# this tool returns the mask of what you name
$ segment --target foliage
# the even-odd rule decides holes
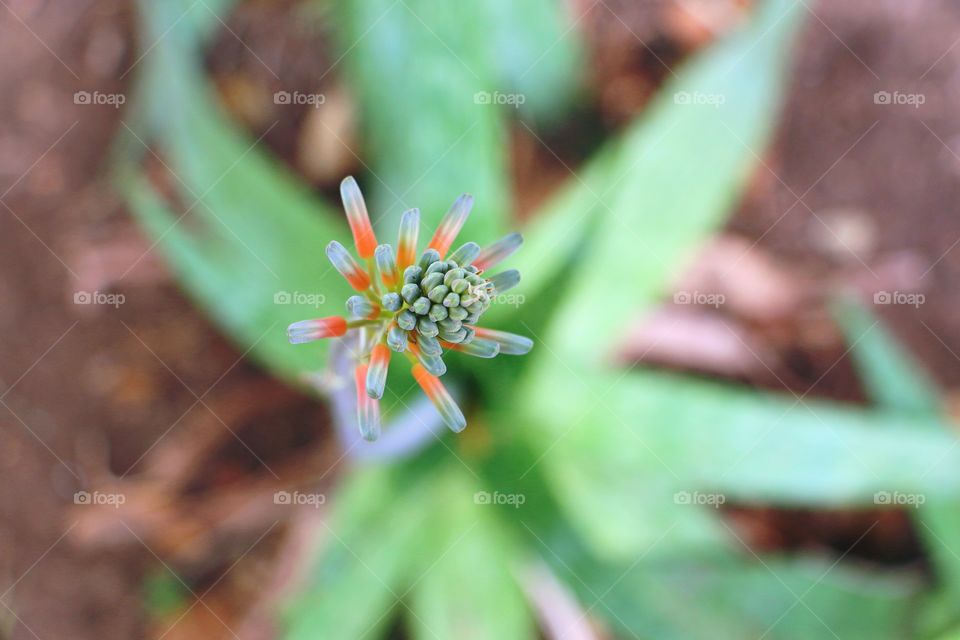
[[[511,262],[526,275],[518,291],[528,303],[489,312],[537,342],[529,362],[485,362],[449,374],[475,384],[471,428],[403,462],[357,466],[343,479],[308,588],[286,612],[288,637],[383,637],[398,614],[414,637],[532,638],[536,624],[524,577],[531,567],[545,565],[576,594],[583,609],[626,637],[689,638],[898,638],[921,623],[939,633],[955,622],[910,572],[872,569],[821,556],[756,556],[711,504],[691,504],[690,496],[719,496],[744,504],[874,508],[877,491],[921,493],[931,500],[921,515],[938,537],[956,540],[952,504],[960,491],[960,453],[930,404],[934,394],[922,384],[897,385],[905,370],[886,337],[864,342],[857,356],[878,405],[865,410],[656,372],[617,368],[612,357],[624,329],[662,296],[671,275],[731,209],[770,134],[784,89],[790,44],[803,10],[790,0],[766,0],[749,25],[687,63],[639,118],[596,154],[531,218],[524,251]],[[349,292],[337,273],[321,265],[322,246],[349,238],[347,226],[331,206],[307,190],[221,112],[198,63],[211,12],[187,1],[153,2],[140,2],[144,41],[157,44],[144,63],[140,102],[148,106],[139,120],[173,175],[171,199],[135,163],[121,163],[117,171],[133,211],[163,249],[190,294],[239,346],[279,375],[297,382],[326,357],[324,342],[296,349],[288,347],[282,328],[304,317],[334,315]],[[431,228],[461,190],[475,193],[478,208],[465,235],[486,243],[502,234],[510,207],[506,141],[510,117],[539,128],[562,120],[564,99],[576,93],[577,45],[554,2],[457,2],[348,0],[333,12],[347,82],[358,101],[377,228],[391,235],[404,208],[419,206]],[[530,95],[520,110],[481,104],[473,95],[486,90]],[[930,544],[947,594],[958,584],[957,560]],[[315,305],[274,303],[279,292],[311,292],[330,301]],[[913,598],[927,599],[926,620],[918,620]],[[692,95],[722,97],[711,101],[678,99]]]

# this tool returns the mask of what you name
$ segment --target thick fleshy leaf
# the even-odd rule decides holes
[[[601,150],[559,194],[549,200],[523,232],[526,243],[511,262],[525,277],[515,293],[532,299],[574,263],[561,288],[549,292],[552,304],[558,290],[565,291],[550,329],[558,352],[592,364],[601,363],[631,317],[664,293],[671,277],[698,242],[722,222],[766,145],[785,86],[787,56],[804,7],[789,0],[773,0],[759,4],[749,27],[708,49],[682,68],[624,135]],[[505,304],[491,309],[490,323],[496,324],[519,311]],[[583,300],[605,300],[604,314],[598,314]],[[519,314],[529,317],[526,307],[520,307]],[[622,282],[630,282],[629,292],[623,290]]]
[[[745,389],[648,371],[628,373],[612,372],[585,379],[573,376],[557,362],[552,376],[541,378],[545,386],[530,390],[530,421],[535,447],[545,447],[542,464],[571,520],[576,522],[598,553],[619,557],[653,545],[662,535],[662,522],[670,522],[670,512],[713,512],[720,503],[739,501],[804,506],[876,506],[877,493],[924,495],[927,500],[960,497],[960,448],[952,434],[932,428],[938,423],[927,417],[913,418],[781,395],[761,394]]]
[[[844,300],[836,305],[836,314],[851,346],[851,356],[872,400],[882,409],[907,415],[936,416],[941,413],[941,404],[933,384],[920,366],[863,304],[853,300]],[[941,626],[946,618],[956,625],[958,621],[955,602],[960,592],[960,557],[957,546],[960,536],[960,501],[925,500],[910,511],[918,534],[923,541],[933,562],[940,589],[938,600],[930,610],[926,623]]]
[[[377,467],[366,467],[355,472],[339,489],[330,519],[320,527],[325,544],[316,566],[308,575],[306,587],[287,612],[285,640],[312,640],[316,638],[379,638],[392,621],[391,612],[396,609],[416,567],[432,560],[422,542],[423,524],[433,512],[430,484],[422,478],[410,478],[409,473]]]
[[[596,601],[596,594],[606,594],[593,610],[614,628],[637,637],[664,640],[740,640],[748,637],[772,640],[897,640],[909,636],[908,630],[918,584],[915,579],[834,564],[831,559],[793,559],[766,557],[761,563],[741,548],[746,558],[675,558],[660,562],[642,562],[625,569],[598,570],[594,565],[578,571],[584,583],[572,582],[588,606]]]
[[[283,331],[290,323],[312,317],[340,314],[351,289],[329,265],[322,262],[322,249],[332,238],[349,244],[351,238],[342,214],[315,198],[260,147],[258,141],[242,134],[216,105],[197,63],[196,27],[189,17],[194,11],[210,13],[200,5],[183,14],[188,7],[176,2],[141,2],[144,42],[156,44],[139,65],[152,86],[149,93],[164,108],[151,110],[150,132],[161,133],[159,151],[174,175],[170,183],[186,206],[175,209],[163,201],[156,190],[127,165],[117,171],[134,213],[144,223],[191,296],[239,345],[281,375],[295,380],[304,372],[315,369],[329,346],[323,341],[308,346],[290,347]],[[139,131],[138,136],[149,141],[148,131]]]
[[[430,559],[421,567],[422,577],[414,586],[410,599],[411,613],[408,622],[416,638],[454,638],[468,640],[523,640],[536,636],[535,625],[513,574],[522,561],[522,556],[515,542],[502,526],[495,499],[499,500],[501,493],[493,494],[474,484],[463,466],[448,466],[435,477],[434,515],[423,533],[424,544],[435,552],[436,559]],[[503,496],[519,503],[521,497]]]

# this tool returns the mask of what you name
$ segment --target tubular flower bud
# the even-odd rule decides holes
[[[464,224],[473,206],[473,197],[468,194],[462,194],[454,203],[451,208],[442,220],[428,246],[437,251],[442,258],[446,253]]]
[[[394,253],[393,247],[387,244],[377,246],[375,253],[375,261],[383,283],[388,289],[393,289],[396,285],[399,279],[399,274]]]
[[[420,213],[418,209],[410,209],[404,213],[401,219],[399,233],[397,252],[397,262],[399,270],[404,270],[408,267],[413,264],[416,258],[420,219]]]
[[[353,177],[347,177],[341,182],[340,191],[342,200],[357,251],[361,258],[367,259],[373,256],[377,244],[373,229],[367,211],[366,205],[359,187]]]
[[[327,247],[326,253],[334,267],[349,283],[356,291],[363,291],[369,288],[371,284],[370,276],[360,266],[343,245],[336,241],[331,241]]]
[[[369,396],[366,387],[366,381],[368,374],[368,365],[361,363],[355,368],[355,381],[357,392],[357,404],[358,424],[361,435],[365,440],[374,441],[379,437],[381,429],[379,401]]]
[[[358,293],[346,301],[349,320],[338,316],[295,322],[288,327],[289,342],[297,344],[330,337],[341,337],[353,330],[361,332],[354,374],[357,391],[357,420],[362,437],[371,441],[381,432],[379,399],[384,395],[391,351],[405,354],[413,363],[413,376],[451,429],[458,432],[466,426],[464,415],[439,379],[447,370],[443,357],[446,351],[490,359],[500,354],[521,355],[532,349],[532,341],[522,336],[476,327],[482,316],[495,301],[497,295],[519,283],[519,271],[510,270],[487,277],[486,272],[517,250],[523,241],[519,234],[510,234],[484,249],[473,242],[466,242],[447,255],[472,208],[473,198],[465,194],[457,199],[440,224],[425,250],[418,254],[420,214],[416,208],[403,213],[396,251],[390,244],[377,245],[362,194],[352,177],[341,182],[341,194],[358,255],[376,272],[365,270],[342,244],[332,240],[325,251],[332,264]]]
[[[343,317],[335,316],[323,318],[300,321],[290,325],[287,330],[289,341],[294,344],[300,344],[326,338],[344,336],[348,329],[347,322]]]
[[[462,412],[440,380],[435,376],[431,374],[420,364],[415,364],[412,370],[414,378],[434,405],[449,428],[455,432],[461,432],[466,427],[466,420]]]

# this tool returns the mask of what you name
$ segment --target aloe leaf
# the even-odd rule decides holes
[[[532,117],[535,121],[552,122],[563,112],[577,88],[581,65],[582,49],[576,22],[571,19],[569,8],[558,0],[528,0],[522,3],[509,0],[488,0],[481,5],[487,16],[488,27],[486,44],[493,63],[497,84],[487,90],[514,95],[511,105],[522,115]]]
[[[689,558],[658,562],[643,562],[626,570],[582,571],[588,588],[578,587],[587,606],[613,626],[629,634],[666,640],[738,640],[742,638],[765,638],[771,640],[848,640],[895,640],[909,636],[907,630],[919,580],[834,564],[833,560],[816,558],[793,559],[771,556],[758,561],[747,554],[747,559],[729,558],[704,562]]]
[[[306,587],[286,610],[284,639],[291,640],[322,638],[380,638],[388,628],[408,586],[415,567],[428,561],[430,557],[422,541],[423,528],[433,510],[431,489],[422,476],[412,479],[406,473],[381,467],[367,467],[356,470],[338,490],[329,521],[322,524],[321,537],[326,541],[318,562],[308,575]]]
[[[158,247],[164,251],[193,298],[219,323],[238,344],[280,375],[292,378],[320,366],[328,345],[321,342],[293,349],[286,341],[285,326],[295,320],[343,313],[342,304],[350,289],[323,257],[323,247],[332,239],[349,242],[349,235],[342,216],[311,195],[252,139],[237,130],[218,106],[198,67],[195,36],[187,19],[177,22],[178,12],[165,3],[141,3],[144,26],[156,43],[141,64],[147,66],[152,86],[149,96],[164,96],[162,117],[152,123],[162,136],[159,153],[171,175],[170,180],[184,206],[162,212],[163,203],[147,183],[126,166],[119,169],[134,213],[147,224]]]
[[[927,374],[897,340],[862,303],[853,299],[842,299],[835,306],[836,316],[851,346],[851,355],[871,399],[882,409],[907,415],[936,416],[941,413],[941,403],[933,383]],[[917,531],[933,561],[941,588],[928,611],[925,623],[931,625],[942,625],[956,622],[955,600],[960,591],[960,505],[956,500],[944,501],[935,498],[926,500],[924,495],[924,502],[911,510]]]
[[[417,569],[410,597],[411,614],[407,620],[416,638],[453,638],[473,640],[521,640],[535,636],[535,625],[514,575],[521,562],[520,550],[499,519],[497,501],[513,500],[515,516],[523,506],[526,496],[482,490],[467,477],[467,471],[458,465],[451,466],[435,479],[434,509],[429,528],[423,532],[424,543],[435,555]]]
[[[842,299],[835,304],[835,315],[851,346],[850,354],[870,398],[882,409],[915,415],[939,415],[941,403],[932,381],[897,340],[880,324],[878,319],[861,303],[852,299]]]
[[[476,96],[496,85],[495,72],[489,56],[485,9],[481,0],[466,0],[454,3],[438,3],[427,0],[350,0],[335,7],[344,76],[358,100],[365,153],[370,169],[371,213],[376,229],[387,237],[394,238],[402,211],[415,207],[421,208],[423,228],[433,230],[459,193],[469,192],[477,196],[474,210],[460,235],[485,245],[501,235],[509,208],[506,171],[504,106],[486,104]]]
[[[527,423],[534,448],[543,447],[542,465],[566,511],[600,555],[617,557],[644,549],[657,542],[655,527],[669,520],[670,510],[697,509],[707,512],[717,505],[707,496],[718,495],[724,502],[747,501],[803,506],[874,506],[876,492],[923,494],[930,500],[960,495],[960,450],[954,437],[933,427],[938,421],[922,417],[915,418],[769,394],[649,371],[595,375],[588,380],[569,375],[557,364],[554,371],[527,400]]]
[[[525,274],[534,274],[516,292],[533,298],[538,288],[552,282],[562,267],[575,260],[575,268],[552,293],[563,292],[560,306],[545,337],[570,365],[595,365],[601,362],[631,318],[665,291],[673,272],[707,234],[725,219],[770,135],[785,83],[787,54],[803,13],[801,6],[786,0],[773,0],[760,5],[751,26],[702,53],[677,73],[623,139],[604,151],[560,197],[550,201],[526,234],[528,242],[514,264]],[[602,314],[583,300],[603,300]]]

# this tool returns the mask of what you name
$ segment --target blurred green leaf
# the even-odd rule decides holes
[[[851,357],[871,399],[883,409],[917,415],[940,415],[940,401],[931,380],[898,342],[861,303],[852,299],[843,299],[835,305],[835,314],[851,346]]]
[[[654,563],[642,563],[625,571],[598,572],[587,568],[580,572],[587,584],[580,587],[585,603],[615,626],[636,636],[670,640],[739,640],[745,638],[766,638],[770,640],[859,640],[903,639],[917,581],[885,576],[879,573],[839,566],[830,561],[811,558],[799,560],[771,557],[759,562],[732,558],[703,561],[676,558]]]
[[[920,366],[864,305],[855,299],[842,299],[836,306],[836,315],[851,346],[851,356],[872,400],[885,409],[909,415],[939,415],[941,404],[933,383]],[[942,588],[925,613],[924,624],[936,627],[956,623],[958,616],[955,603],[960,591],[960,555],[956,546],[960,538],[960,504],[956,501],[943,501],[932,498],[912,511],[917,531],[933,563]]]
[[[454,3],[438,3],[427,0],[350,0],[337,5],[336,14],[345,78],[359,100],[361,126],[370,173],[371,216],[380,234],[393,239],[403,210],[414,207],[421,208],[423,228],[431,233],[457,196],[466,191],[477,196],[475,208],[461,235],[482,244],[494,240],[503,230],[505,217],[510,209],[506,176],[506,133],[502,107],[478,103],[474,96],[497,84],[488,46],[487,22],[482,0],[465,0]]]
[[[309,576],[306,588],[287,612],[285,638],[292,640],[323,638],[379,638],[392,622],[392,612],[400,602],[416,566],[422,566],[433,558],[423,542],[423,531],[435,511],[431,486],[421,473],[413,477],[405,470],[371,467],[356,470],[338,489],[333,512],[321,533],[326,542],[319,563]]]
[[[554,364],[554,375],[543,379],[544,386],[527,401],[531,407],[528,422],[534,442],[545,450],[541,462],[568,514],[601,556],[621,557],[656,544],[672,518],[671,511],[710,509],[686,502],[675,492],[716,492],[726,500],[757,501],[799,505],[872,505],[876,491],[922,493],[930,499],[960,495],[960,453],[956,439],[941,430],[921,428],[934,420],[858,410],[828,403],[782,397],[650,371],[596,375],[589,380],[568,374],[561,364]],[[672,532],[671,543],[681,542]]]
[[[143,221],[193,297],[242,346],[275,371],[289,378],[319,367],[328,344],[323,342],[292,349],[286,340],[285,326],[295,320],[343,313],[342,305],[351,290],[325,259],[322,248],[332,239],[349,242],[349,234],[340,216],[314,197],[253,140],[242,134],[216,104],[197,64],[194,35],[174,3],[142,3],[145,31],[155,38],[155,45],[143,62],[153,85],[147,95],[163,97],[162,117],[154,121],[162,143],[163,162],[170,172],[172,185],[185,206],[172,210],[144,178],[137,178],[130,167],[119,168],[133,212]]]
[[[483,501],[493,495],[469,480],[467,470],[453,464],[435,479],[435,493],[430,524],[423,532],[423,542],[434,554],[419,570],[412,589],[410,622],[417,638],[454,638],[468,640],[521,640],[535,636],[535,626],[513,573],[521,562],[515,542],[508,536],[497,516],[495,505]]]
[[[653,302],[667,287],[672,274],[699,241],[724,219],[765,145],[783,92],[787,56],[803,7],[788,0],[772,0],[759,6],[751,26],[699,55],[666,86],[621,143],[606,152],[561,199],[551,201],[544,213],[549,217],[531,227],[530,240],[518,262],[525,275],[542,270],[551,275],[572,256],[576,265],[562,287],[562,303],[544,339],[570,366],[596,366],[604,361],[611,346],[640,308]],[[585,223],[596,229],[596,237],[589,243],[581,241],[590,234]],[[543,284],[543,274],[533,284]],[[517,293],[533,291],[528,286]]]
[[[511,0],[487,0],[480,4],[487,16],[486,46],[493,61],[497,84],[488,88],[490,92],[512,93],[520,97],[518,110],[536,120],[548,122],[555,119],[563,110],[577,86],[580,70],[581,45],[575,23],[571,23],[568,14],[571,8],[558,0],[526,0],[522,3]]]

